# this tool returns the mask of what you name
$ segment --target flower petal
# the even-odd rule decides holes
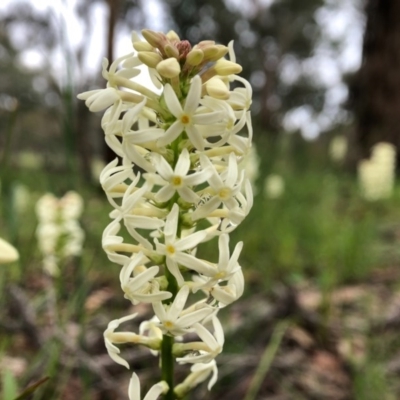
[[[192,114],[198,109],[201,93],[201,85],[202,85],[200,76],[198,75],[197,75],[192,79],[190,88],[186,98],[184,109],[183,111],[188,114]]]
[[[181,153],[179,157],[176,165],[174,171],[174,175],[176,175],[185,176],[189,170],[190,166],[190,158],[188,150],[184,148]]]
[[[177,118],[179,118],[183,112],[183,110],[178,98],[170,84],[166,84],[164,90],[164,96],[165,102],[170,112]]]
[[[167,312],[168,318],[174,321],[176,321],[179,316],[183,310],[185,306],[190,291],[189,287],[185,285],[180,289],[175,298],[171,306]]]
[[[178,120],[177,120],[170,126],[163,136],[158,139],[157,144],[160,146],[165,146],[171,143],[180,135],[184,128],[184,125]]]

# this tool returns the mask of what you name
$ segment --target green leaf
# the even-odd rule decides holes
[[[10,400],[14,399],[17,394],[17,383],[15,378],[12,373],[8,370],[4,370],[6,371],[2,374],[3,397],[4,400]]]
[[[46,382],[49,378],[50,377],[45,377],[43,378],[26,388],[23,393],[13,400],[21,400],[26,399],[41,385]]]

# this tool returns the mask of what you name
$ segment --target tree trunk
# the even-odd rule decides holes
[[[119,0],[107,0],[108,10],[109,14],[108,15],[108,21],[107,44],[107,58],[110,66],[113,61],[114,57],[114,45],[115,27],[117,19],[119,6]],[[103,148],[104,160],[107,164],[115,159],[116,155],[108,145],[104,142]]]
[[[354,134],[354,152],[353,157],[354,161],[358,159],[368,157],[372,146],[378,142],[389,142],[395,145],[399,154],[400,144],[400,0],[368,0],[366,11],[367,20],[363,46],[363,58],[361,67],[356,75],[351,89],[352,99],[351,103],[356,119],[356,128]]]

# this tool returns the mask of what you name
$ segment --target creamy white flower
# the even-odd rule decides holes
[[[127,110],[123,116],[121,125],[120,130],[123,134],[124,140],[128,142],[126,145],[128,144],[132,146],[140,144],[144,144],[144,146],[149,142],[154,142],[158,139],[164,134],[164,130],[155,126],[149,126],[147,118],[143,118],[141,114],[146,114],[147,117],[150,111],[144,108],[145,104],[145,100],[144,100],[136,106],[132,108]],[[138,129],[132,129],[133,125],[137,123],[138,122]],[[152,118],[156,121],[156,115]]]
[[[93,90],[82,93],[77,96],[80,100],[85,100],[85,104],[86,104],[90,111],[95,112],[101,111],[109,107],[119,100],[120,96],[117,90],[111,87],[110,88]]]
[[[136,186],[136,179],[126,190],[122,198],[122,202],[120,206],[116,205],[117,208],[110,213],[111,218],[113,218],[117,221],[123,220],[125,226],[132,237],[143,246],[148,248],[152,248],[151,243],[140,234],[136,229],[147,229],[151,230],[158,229],[164,226],[164,221],[154,216],[140,215],[136,210],[140,207],[143,202],[143,196],[151,189],[150,185],[143,185],[139,190]]]
[[[66,221],[73,220],[77,220],[81,216],[83,209],[83,199],[77,192],[73,191],[69,191],[60,199],[59,206],[61,213],[61,217]]]
[[[169,333],[175,336],[182,335],[192,330],[194,324],[202,320],[214,312],[212,308],[207,306],[185,313],[183,311],[190,291],[187,286],[183,286],[177,294],[172,304],[166,305],[161,302],[153,302],[153,308],[155,313],[160,322],[158,326],[165,333]]]
[[[156,400],[162,394],[167,392],[169,388],[167,383],[165,381],[161,381],[151,387],[149,391],[143,399],[144,400]],[[138,376],[134,372],[130,380],[128,392],[129,394],[129,400],[142,400],[141,395],[140,382]]]
[[[229,161],[228,168],[220,175],[208,158],[202,155],[200,159],[202,164],[203,168],[210,168],[212,172],[211,176],[208,179],[211,191],[211,198],[203,205],[197,208],[192,214],[192,218],[195,220],[207,217],[223,203],[229,209],[233,209],[237,207],[238,203],[235,197],[240,191],[244,175],[242,172],[239,176],[236,157],[232,152],[229,157]]]
[[[187,149],[183,149],[179,157],[174,170],[171,167],[164,157],[158,154],[153,154],[155,167],[158,175],[155,174],[150,177],[155,184],[163,186],[164,187],[155,194],[155,200],[159,202],[167,202],[177,192],[183,200],[194,203],[199,201],[199,196],[195,193],[191,187],[205,182],[211,173],[210,169],[204,169],[198,172],[188,174],[190,167],[190,157]]]
[[[217,122],[212,125],[212,129],[206,125],[199,125],[198,128],[203,138],[207,139],[211,137],[213,138],[213,142],[206,142],[208,147],[220,147],[226,144],[226,139],[228,135],[227,130],[235,124],[236,120],[233,109],[224,101],[207,96],[202,98],[200,104],[202,105],[202,109],[204,113],[216,111],[221,113],[221,119]],[[220,137],[220,139],[218,140],[215,139]]]
[[[384,142],[380,142],[373,146],[372,151],[371,159],[379,164],[386,164],[392,166],[395,162],[396,152],[396,148],[393,144]]]
[[[44,223],[39,223],[36,232],[36,236],[38,240],[38,246],[41,252],[45,255],[49,255],[54,253],[56,249],[57,242],[62,233],[62,229],[61,225],[51,222]]]
[[[329,149],[328,151],[330,156],[333,161],[338,162],[342,161],[347,153],[348,145],[346,138],[343,136],[335,136],[331,141],[329,145]]]
[[[59,262],[59,258],[57,257],[53,254],[48,254],[50,255],[45,256],[43,260],[43,270],[48,274],[53,277],[59,276],[60,272],[60,268],[58,266]]]
[[[186,350],[192,350],[193,352],[182,357],[178,357],[177,361],[183,364],[188,363],[208,363],[213,360],[216,356],[222,352],[224,341],[224,333],[220,322],[216,316],[212,316],[212,321],[214,329],[214,334],[211,334],[202,324],[198,323],[194,324],[193,329],[206,346],[208,350],[205,350],[203,346],[199,346],[199,342],[187,343],[183,344]]]
[[[76,220],[71,220],[66,221],[62,225],[62,234],[66,236],[66,240],[60,252],[61,257],[78,256],[82,253],[83,246],[83,242],[86,235]]]
[[[22,214],[26,212],[31,202],[31,195],[27,186],[19,183],[17,183],[13,185],[12,190],[12,197],[13,203],[17,212],[17,213]]]
[[[232,303],[242,296],[244,289],[244,280],[243,273],[240,268],[228,281],[226,285],[222,286],[218,284],[210,289],[210,294],[220,303],[220,307],[222,307]]]
[[[249,109],[251,104],[252,90],[248,82],[236,75],[242,68],[235,60],[233,43],[229,43],[230,62],[224,58],[227,48],[212,41],[203,41],[193,47],[174,32],[164,33],[143,30],[144,41],[132,33],[132,44],[137,53],[127,55],[113,62],[109,68],[107,60],[103,61],[103,75],[108,81],[106,90],[86,92],[80,96],[93,112],[107,107],[101,122],[107,144],[120,158],[106,166],[100,176],[100,181],[114,210],[109,214],[113,220],[104,230],[102,244],[110,260],[121,265],[120,282],[126,298],[134,304],[141,302],[151,303],[156,316],[140,325],[139,335],[131,332],[114,332],[119,324],[134,317],[130,316],[111,322],[104,335],[108,353],[117,362],[129,368],[116,345],[120,343],[144,344],[156,355],[171,345],[166,336],[172,338],[172,354],[181,364],[193,364],[190,375],[180,384],[170,390],[178,398],[182,398],[195,386],[210,377],[209,389],[217,380],[217,368],[214,359],[222,350],[224,339],[222,327],[216,316],[219,309],[232,302],[243,294],[244,286],[243,274],[238,260],[243,242],[238,242],[231,255],[228,236],[249,212],[253,204],[251,184],[237,165],[250,153],[253,133]],[[198,245],[217,237],[219,251],[218,262],[210,262],[196,257]],[[158,94],[140,84],[137,78],[140,65],[148,70],[156,86],[164,89]],[[129,400],[141,400],[139,378],[133,373],[129,387]],[[151,387],[144,400],[154,400],[168,389],[164,381]],[[199,341],[182,340],[187,333],[197,333]],[[144,185],[134,167],[143,169]],[[196,293],[197,301],[188,299],[191,292]],[[119,234],[122,222],[126,231],[123,236]]]
[[[15,247],[6,241],[4,239],[0,238],[0,264],[3,264],[13,262],[19,259],[19,254]]]
[[[130,259],[130,257],[119,253],[124,252],[131,253],[136,252],[135,253],[145,250],[140,246],[134,246],[126,245],[123,241],[123,237],[117,235],[121,228],[121,224],[117,221],[112,221],[105,229],[102,236],[102,246],[108,257],[110,261],[114,262],[121,265],[125,265]]]
[[[129,79],[135,77],[139,75],[141,71],[137,68],[140,64],[131,53],[118,58],[112,63],[108,70],[109,62],[107,58],[103,58],[102,65],[102,76],[108,81],[107,86],[112,87],[117,87],[120,82],[118,82],[118,78],[122,78]],[[116,70],[122,64],[123,68]]]
[[[155,168],[151,161],[151,152],[145,148],[141,146],[132,143],[128,140],[123,140],[123,145],[122,145],[124,153],[130,161],[138,166],[148,172],[155,172]]]
[[[366,200],[373,201],[390,197],[392,193],[395,179],[396,157],[396,148],[391,144],[382,142],[373,146],[371,158],[370,160],[362,160],[358,166],[358,175],[361,188],[361,192]]]
[[[160,146],[165,146],[171,143],[184,131],[186,132],[190,140],[196,149],[203,150],[205,145],[202,137],[196,126],[197,124],[204,125],[210,125],[220,120],[222,116],[220,112],[213,112],[201,114],[196,112],[198,108],[201,96],[201,78],[196,75],[192,80],[189,91],[186,98],[183,109],[172,87],[168,83],[165,87],[164,92],[164,97],[167,107],[176,119],[174,123],[170,126],[163,137],[158,142]]]
[[[260,159],[258,155],[257,150],[254,143],[246,155],[245,154],[243,158],[239,164],[239,171],[243,170],[245,171],[245,175],[252,185],[254,185],[256,180],[259,176],[260,168]]]
[[[179,398],[183,397],[191,390],[199,384],[203,382],[212,374],[212,376],[208,384],[208,390],[210,390],[217,380],[218,372],[215,360],[213,360],[206,364],[200,363],[194,364],[191,368],[191,374],[180,384],[175,387],[174,391]]]
[[[235,247],[234,252],[230,258],[229,243],[229,234],[223,234],[219,236],[219,260],[217,265],[212,275],[208,275],[209,279],[207,283],[207,287],[212,287],[220,281],[224,281],[228,280],[241,268],[238,263],[238,259],[243,246],[243,242],[239,242]]]
[[[149,338],[153,338],[157,339],[161,341],[163,337],[163,333],[161,329],[159,327],[159,321],[158,319],[155,315],[151,320],[142,322],[139,327],[139,334],[143,336],[148,336]],[[151,352],[154,356],[158,355],[158,351],[152,350],[150,350]]]
[[[120,120],[120,115],[125,109],[123,102],[119,100],[106,110],[102,118],[101,122],[101,126],[104,132],[105,136],[104,138],[106,143],[113,151],[117,155],[122,158],[126,157],[125,156],[122,149],[122,144],[118,137],[122,135],[121,130],[122,124]]]
[[[56,219],[58,211],[58,200],[53,194],[47,193],[41,197],[37,202],[35,206],[35,211],[39,221],[45,222],[48,221],[53,221]]]
[[[232,75],[233,79],[242,83],[244,87],[235,88],[231,93],[229,99],[226,101],[235,109],[248,111],[252,103],[252,88],[249,82],[245,79],[237,75]],[[242,111],[238,111],[239,116]]]
[[[165,291],[159,291],[159,283],[154,279],[159,271],[159,267],[155,266],[147,268],[143,265],[149,260],[141,253],[139,253],[134,256],[132,260],[121,269],[120,276],[121,287],[125,294],[125,298],[129,299],[133,304],[137,304],[140,302],[151,303],[155,301],[162,301],[172,297],[172,293]],[[132,278],[132,272],[134,276]]]
[[[227,143],[233,147],[238,154],[240,154],[245,155],[251,147],[252,143],[253,131],[251,118],[250,111],[245,114],[246,119],[247,133],[247,137],[238,135],[230,135],[228,138]]]
[[[267,198],[274,199],[281,197],[283,195],[285,188],[285,183],[283,179],[280,175],[275,174],[271,174],[265,178],[264,185],[264,194]]]
[[[46,194],[39,199],[36,205],[36,211],[38,218],[38,226],[36,230],[36,234],[39,249],[44,257],[43,262],[43,266],[46,272],[53,276],[57,275],[59,271],[59,264],[62,260],[72,256],[78,256],[82,253],[82,248],[85,235],[77,220],[83,210],[83,199],[78,193],[71,191],[65,194],[60,200],[50,194]]]
[[[117,197],[123,197],[123,195],[128,186],[124,183],[128,180],[133,181],[137,178],[133,171],[132,164],[124,159],[122,165],[118,165],[118,159],[116,159],[107,164],[104,168],[100,175],[100,182],[109,200]],[[115,207],[116,203],[112,200],[110,200],[111,204]]]
[[[177,238],[177,233],[179,217],[179,206],[175,203],[166,220],[164,229],[165,243],[159,243],[157,239],[154,239],[156,244],[156,249],[158,253],[166,257],[166,264],[168,268],[177,280],[178,284],[182,285],[184,281],[183,277],[179,269],[179,264],[184,266],[199,273],[208,274],[212,272],[212,266],[205,262],[196,258],[192,255],[187,253],[187,251],[196,247],[199,243],[205,239],[207,235],[207,231],[198,231],[182,238]]]
[[[378,160],[371,158],[371,160],[361,160],[358,165],[358,177],[361,189],[361,192],[364,198],[370,201],[375,201],[381,199],[389,198],[391,196],[393,189],[395,177],[395,162],[389,162],[383,158]]]
[[[134,314],[118,319],[110,321],[107,328],[104,333],[105,346],[106,346],[109,356],[117,363],[124,366],[129,370],[129,365],[126,360],[123,359],[120,355],[120,349],[113,344],[111,337],[114,332],[119,326],[122,323],[133,319],[138,315],[135,312]]]

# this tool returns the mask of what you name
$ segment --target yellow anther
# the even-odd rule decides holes
[[[170,329],[174,327],[174,326],[173,322],[172,322],[168,320],[163,323],[163,324],[165,328]]]
[[[176,187],[178,187],[182,185],[182,178],[179,176],[173,176],[172,181],[172,185]]]
[[[181,123],[185,125],[189,124],[190,122],[190,116],[185,114],[183,114],[180,119]]]
[[[222,188],[219,192],[219,197],[222,199],[226,199],[230,197],[231,197],[231,189],[226,187],[224,188]]]
[[[170,244],[166,246],[166,252],[170,255],[174,255],[175,253],[175,247],[172,245]]]
[[[222,279],[226,277],[226,273],[225,271],[221,271],[219,272],[216,274],[215,274],[214,278],[217,279]]]

